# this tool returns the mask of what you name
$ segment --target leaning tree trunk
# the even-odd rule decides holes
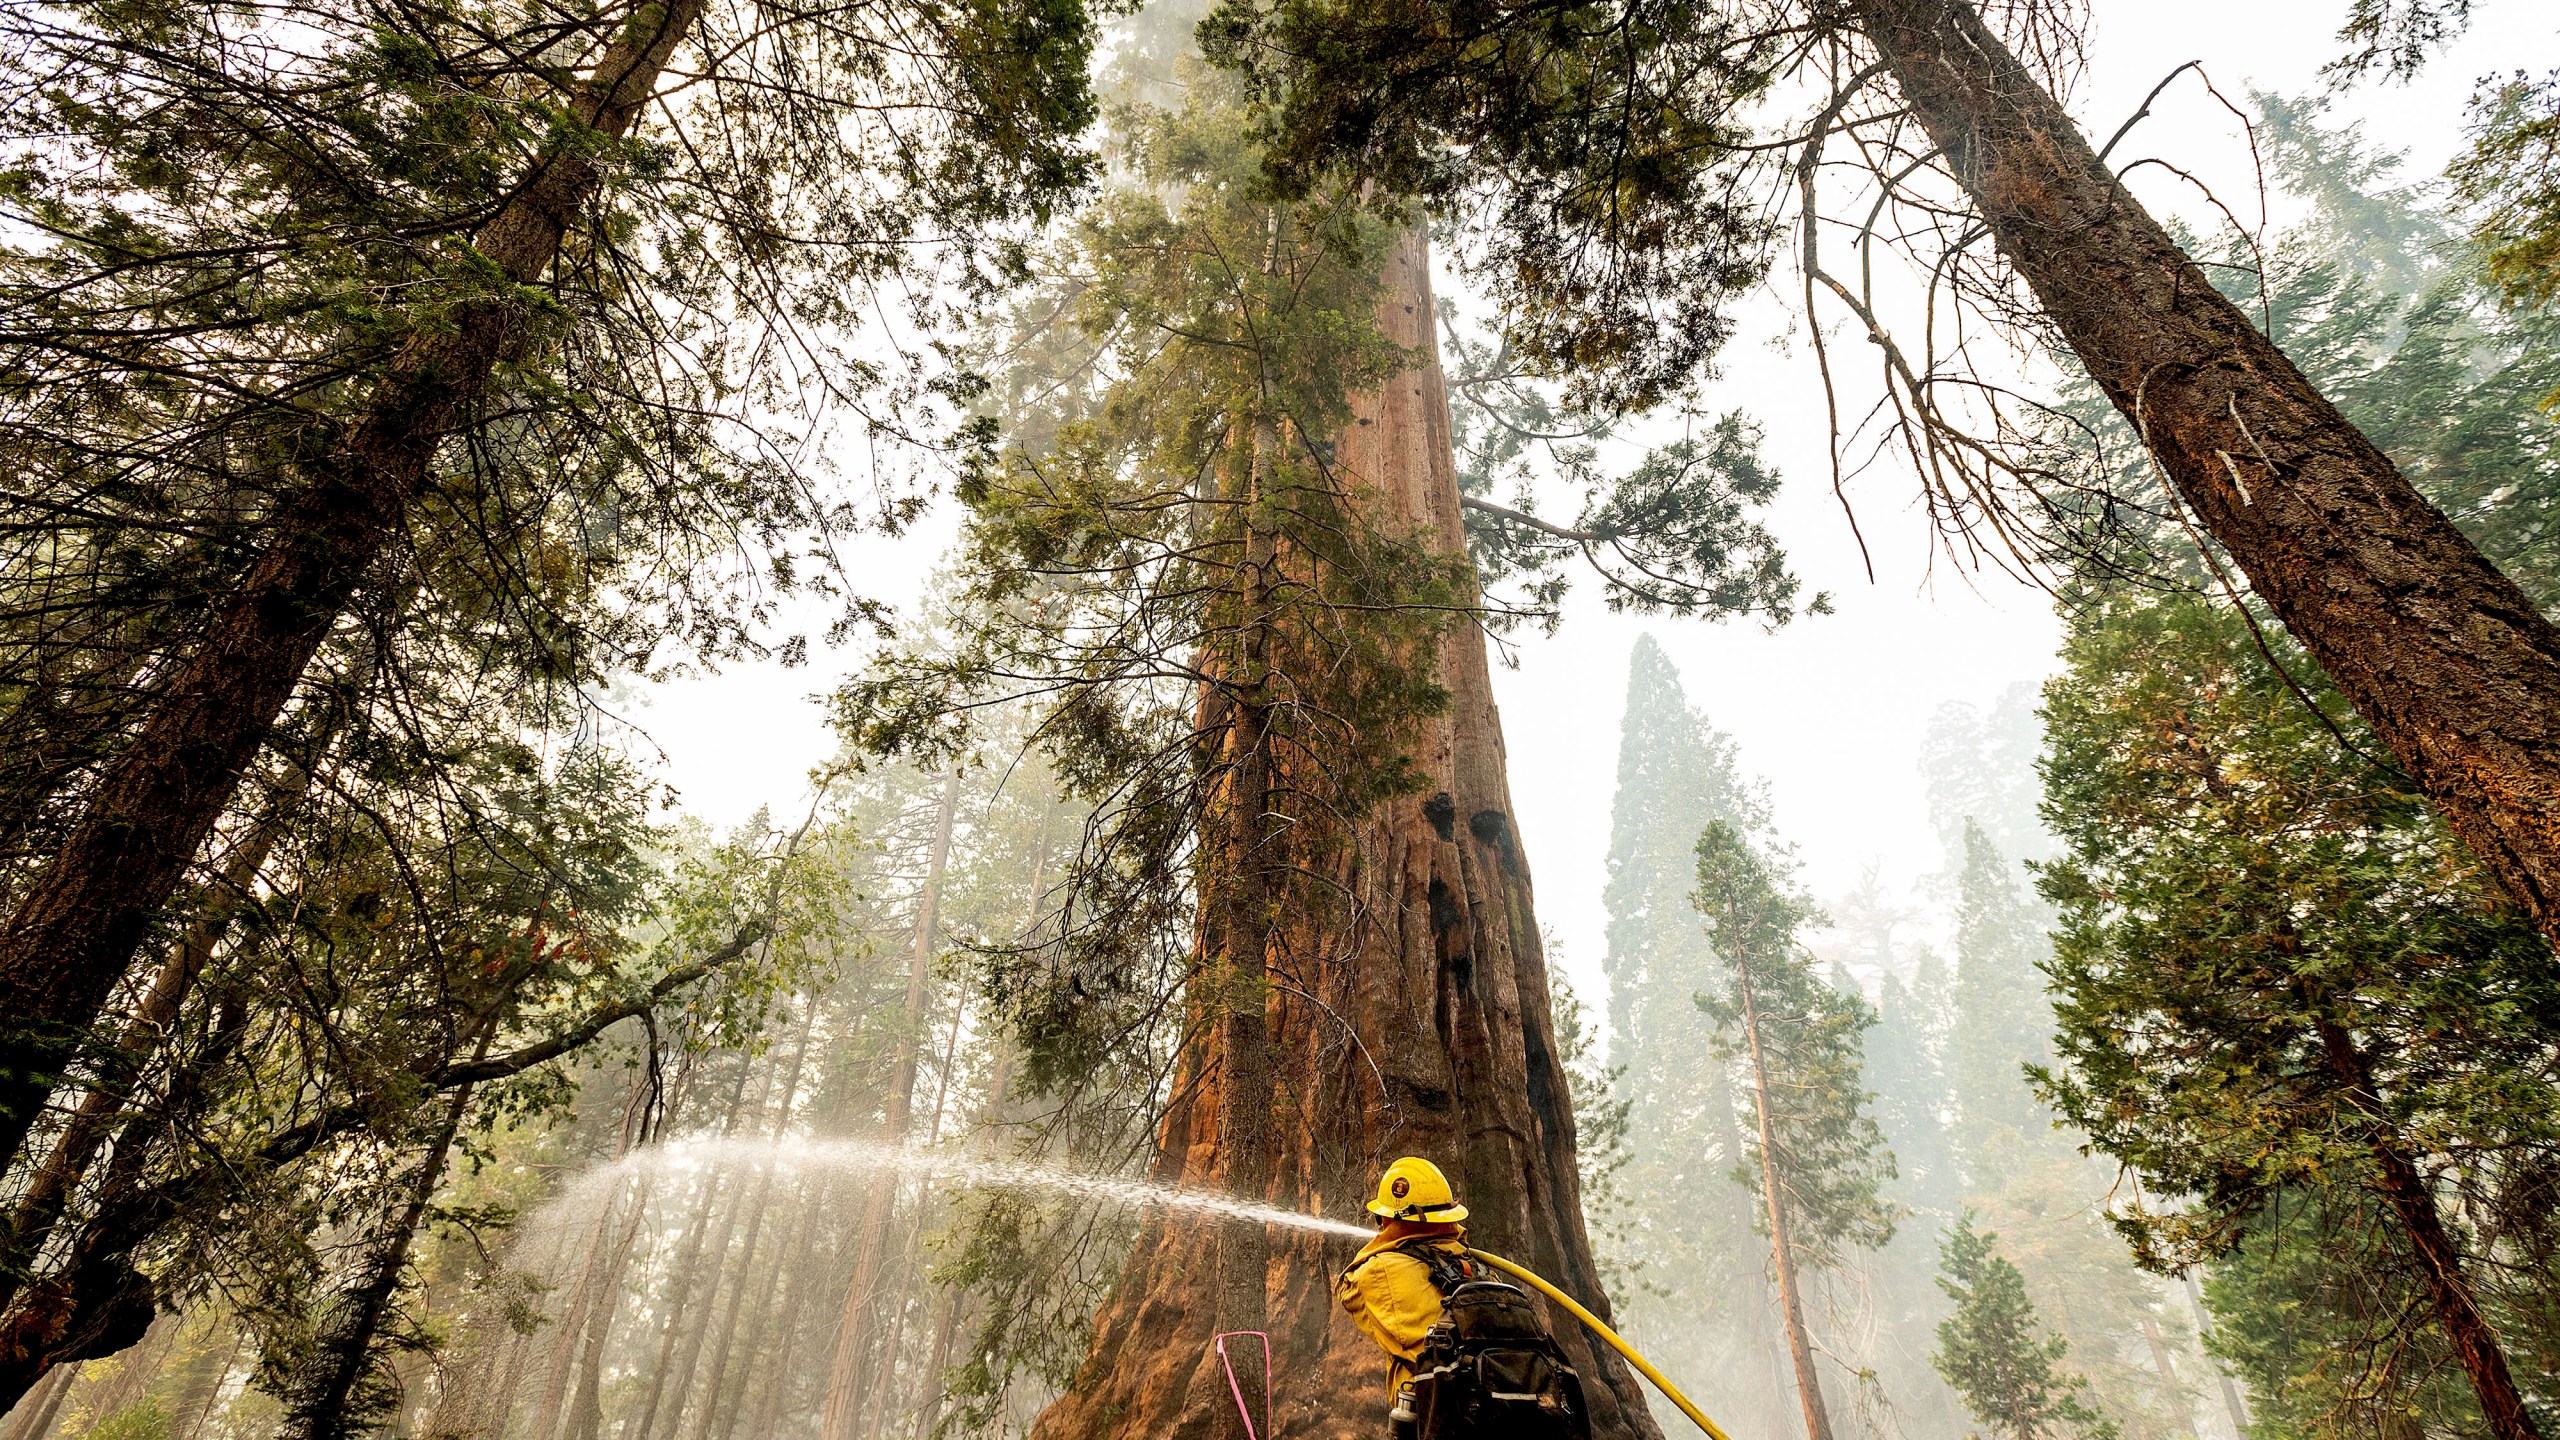
[[[1737,943],[1734,956],[1751,1066],[1765,1211],[1771,1238],[1772,1269],[1777,1283],[1786,1339],[1808,1440],[1832,1440],[1833,1435],[1805,1316],[1800,1272],[1773,1121],[1770,1083],[1748,957]]]
[[[1402,1153],[1430,1156],[1447,1170],[1471,1209],[1470,1234],[1483,1247],[1519,1260],[1607,1314],[1582,1217],[1571,1106],[1556,1046],[1527,866],[1512,823],[1502,741],[1481,634],[1462,626],[1443,640],[1441,670],[1453,700],[1446,715],[1414,726],[1408,749],[1429,790],[1390,802],[1365,819],[1334,874],[1355,915],[1339,934],[1289,936],[1285,950],[1305,967],[1269,994],[1268,1047],[1284,1109],[1272,1116],[1268,1199],[1285,1208],[1352,1218],[1382,1166]],[[1034,1440],[1204,1440],[1237,1432],[1234,1406],[1210,1344],[1221,1301],[1212,1227],[1162,1211],[1150,1219],[1098,1325],[1077,1385],[1039,1417]],[[1418,351],[1423,363],[1360,401],[1336,458],[1391,511],[1379,519],[1412,523],[1451,556],[1464,546],[1425,246],[1417,232],[1394,251],[1381,319],[1387,336]],[[1273,1425],[1291,1440],[1369,1440],[1385,1427],[1385,1359],[1332,1300],[1331,1281],[1353,1252],[1350,1241],[1293,1231],[1272,1234],[1265,1297],[1274,1354]],[[1155,1179],[1206,1187],[1228,1172],[1220,1147],[1216,1030],[1185,1060],[1185,1083],[1162,1125]],[[1598,1440],[1658,1437],[1630,1372],[1560,1313],[1556,1333],[1585,1378]]]
[[[891,1167],[876,1167],[859,1219],[858,1248],[844,1302],[821,1420],[820,1440],[855,1440],[861,1433],[865,1407],[886,1403],[875,1377],[886,1371],[871,1364],[899,1178]],[[909,1137],[931,975],[930,968],[938,947],[940,897],[954,829],[960,774],[956,768],[946,774],[913,929],[910,973],[882,1130],[884,1144],[904,1147]]]
[[[235,844],[206,900],[205,910],[152,973],[107,1055],[100,1057],[98,1076],[83,1093],[17,1201],[0,1240],[0,1306],[7,1306],[52,1236],[72,1196],[110,1139],[138,1066],[160,1047],[197,977],[214,956],[242,896],[247,895],[285,827],[291,808],[286,797],[280,795],[249,833]]]
[[[2291,632],[2308,649],[2517,904],[2560,940],[2560,630],[2373,446],[2227,298],[2121,184],[2053,97],[1983,23],[1968,0],[1853,0],[1850,9],[2013,267],[2212,535]]]
[[[2342,1026],[2324,1019],[2318,1025],[2324,1056],[2350,1111],[2360,1118],[2375,1167],[2375,1188],[2397,1217],[2435,1318],[2474,1390],[2489,1434],[2496,1440],[2541,1440],[2541,1434],[2520,1393],[2498,1335],[2482,1307],[2458,1246],[2446,1229],[2431,1188],[2411,1158],[2402,1133],[2388,1115],[2365,1054]]]
[[[572,140],[539,157],[528,178],[495,201],[494,215],[472,239],[509,296],[459,303],[439,326],[413,334],[389,362],[360,409],[294,473],[268,527],[270,539],[233,594],[209,615],[191,651],[158,688],[137,733],[106,769],[63,845],[31,880],[0,936],[0,1166],[9,1168],[54,1085],[125,972],[150,925],[222,815],[312,660],[371,568],[393,543],[445,440],[465,424],[503,358],[529,334],[530,312],[512,288],[533,285],[549,270],[572,223],[601,186],[603,152],[589,142],[623,137],[656,91],[660,74],[701,11],[703,0],[640,5],[565,107]]]
[[[374,1407],[360,1401],[359,1392],[375,1367],[378,1339],[408,1265],[410,1256],[468,1110],[473,1087],[467,1084],[454,1090],[430,1148],[422,1156],[399,1203],[382,1216],[340,1294],[323,1303],[310,1351],[287,1377],[283,1391],[285,1412],[276,1434],[283,1440],[336,1440],[369,1429]]]

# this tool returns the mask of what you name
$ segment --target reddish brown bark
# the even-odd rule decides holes
[[[1483,1247],[1519,1260],[1607,1314],[1581,1213],[1572,1111],[1556,1050],[1528,869],[1513,826],[1502,741],[1481,634],[1463,626],[1443,642],[1443,680],[1454,697],[1448,714],[1415,727],[1408,753],[1432,789],[1388,804],[1363,821],[1335,876],[1355,909],[1336,936],[1292,936],[1265,1015],[1276,1090],[1268,1199],[1282,1207],[1346,1218],[1357,1215],[1381,1167],[1400,1154],[1428,1155],[1447,1170],[1471,1209],[1470,1232]],[[1213,1227],[1161,1213],[1151,1219],[1097,1325],[1095,1342],[1074,1389],[1040,1416],[1035,1440],[1203,1440],[1235,1431],[1235,1409],[1209,1344],[1220,1310]],[[1445,389],[1438,363],[1426,250],[1415,234],[1392,255],[1384,329],[1424,361],[1360,402],[1336,458],[1448,555],[1463,552]],[[1372,1440],[1386,1425],[1385,1359],[1333,1302],[1330,1282],[1354,1249],[1348,1240],[1274,1232],[1263,1292],[1274,1351],[1273,1422],[1282,1437]],[[1217,1041],[1186,1058],[1185,1085],[1162,1127],[1156,1178],[1211,1187],[1230,1171],[1220,1143]],[[1584,1376],[1598,1438],[1658,1437],[1630,1373],[1561,1314],[1556,1331]]]
[[[2092,376],[2138,429],[2180,493],[2287,627],[2309,650],[2515,902],[2560,940],[2560,632],[2329,402],[2135,201],[2053,98],[1963,0],[1855,0],[1850,9],[2001,247]]]
[[[214,610],[186,659],[160,686],[138,733],[108,768],[62,847],[35,876],[0,933],[0,1011],[8,1027],[0,1058],[0,1168],[13,1161],[53,1085],[126,970],[149,924],[211,833],[326,636],[398,531],[443,442],[464,424],[500,361],[525,340],[529,313],[522,304],[494,298],[454,307],[447,327],[417,333],[397,353],[345,429],[298,466],[269,526],[272,538],[231,597]],[[601,183],[600,154],[582,141],[548,153],[475,238],[477,251],[514,285],[532,285],[549,269],[571,222]],[[623,136],[657,87],[660,72],[701,11],[702,0],[641,5],[573,98],[569,111],[596,136]]]
[[[289,806],[283,796],[226,858],[220,880],[208,896],[208,911],[170,951],[143,990],[115,1041],[111,1058],[75,1106],[13,1211],[5,1238],[0,1238],[0,1308],[9,1304],[60,1221],[68,1201],[111,1136],[138,1058],[157,1048],[199,972],[208,964],[229,924],[236,897],[247,894],[282,831]]]
[[[884,1386],[876,1383],[872,1354],[888,1259],[898,1175],[884,1166],[874,1170],[860,1218],[857,1255],[843,1305],[822,1417],[820,1440],[857,1440],[867,1407],[888,1404]],[[913,928],[910,975],[882,1130],[885,1143],[904,1146],[910,1133],[932,961],[938,947],[940,894],[953,834],[960,776],[956,769],[945,777],[924,883]]]

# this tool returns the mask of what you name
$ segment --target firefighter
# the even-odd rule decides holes
[[[1529,1298],[1469,1249],[1461,1222],[1468,1216],[1442,1172],[1428,1160],[1407,1156],[1388,1167],[1368,1208],[1376,1219],[1379,1234],[1360,1251],[1336,1283],[1336,1295],[1362,1331],[1387,1354],[1390,1440],[1590,1440],[1581,1382]]]
[[[1442,1296],[1429,1264],[1409,1251],[1426,1247],[1462,1257],[1466,1247],[1462,1222],[1468,1213],[1437,1166],[1422,1157],[1406,1157],[1394,1161],[1381,1176],[1375,1196],[1367,1207],[1378,1225],[1378,1236],[1365,1245],[1338,1279],[1334,1293],[1362,1331],[1388,1355],[1387,1393],[1392,1401],[1411,1378],[1426,1337],[1442,1316]]]

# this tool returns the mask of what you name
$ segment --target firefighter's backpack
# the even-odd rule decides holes
[[[1442,1317],[1425,1338],[1415,1366],[1410,1401],[1399,1406],[1397,1435],[1415,1440],[1588,1440],[1589,1425],[1581,1383],[1527,1295],[1472,1259],[1419,1242],[1399,1249],[1426,1264],[1443,1301]]]

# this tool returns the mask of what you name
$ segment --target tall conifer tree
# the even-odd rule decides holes
[[[1763,855],[1726,821],[1714,821],[1697,841],[1697,905],[1720,966],[1719,985],[1695,1000],[1716,1026],[1716,1049],[1741,1067],[1751,1125],[1737,1177],[1757,1189],[1803,1425],[1809,1440],[1832,1440],[1835,1430],[1817,1359],[1807,1287],[1817,1272],[1840,1269],[1853,1251],[1880,1248],[1894,1235],[1894,1212],[1881,1193],[1895,1166],[1871,1113],[1873,1095],[1864,1088],[1862,1041],[1876,1014],[1861,997],[1830,984],[1799,936],[1816,914]]]
[[[1688,701],[1679,673],[1659,644],[1648,634],[1633,646],[1622,726],[1606,886],[1611,1062],[1628,1111],[1631,1157],[1620,1178],[1630,1215],[1621,1262],[1639,1283],[1625,1303],[1630,1325],[1675,1373],[1699,1377],[1700,1402],[1732,1425],[1764,1428],[1785,1422],[1792,1410],[1780,1324],[1764,1282],[1765,1246],[1754,1236],[1751,1197],[1725,1180],[1745,1149],[1732,1062],[1698,1043],[1694,995],[1719,985],[1717,963],[1689,898],[1696,885],[1696,834],[1709,819],[1756,831],[1767,824],[1766,803],[1738,769],[1734,744]],[[1702,1313],[1694,1296],[1730,1297]]]

